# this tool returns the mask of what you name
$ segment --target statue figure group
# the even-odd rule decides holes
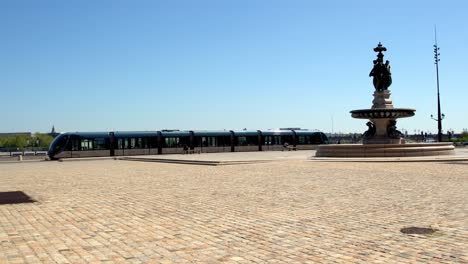
[[[390,120],[390,121],[387,126],[387,134],[389,138],[397,139],[400,138],[404,137],[404,134],[398,130],[397,129],[395,120]],[[366,138],[368,139],[373,138],[376,132],[376,128],[374,123],[369,121],[366,125],[368,126],[368,130],[363,133],[363,138]]]
[[[380,53],[377,54],[377,60],[374,60],[373,63],[374,65],[369,75],[371,77],[373,77],[373,84],[376,90],[379,91],[383,91],[388,89],[392,82],[390,67],[390,63],[387,59],[384,65],[383,60],[384,54],[383,56],[382,51],[386,51],[386,48],[384,47],[380,44],[380,42],[378,47],[373,50]]]

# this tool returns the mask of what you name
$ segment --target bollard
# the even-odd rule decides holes
[[[18,155],[18,160],[21,161],[23,160],[23,155]]]

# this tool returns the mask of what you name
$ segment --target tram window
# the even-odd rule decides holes
[[[186,136],[188,137],[179,137],[178,140],[178,145],[181,146],[185,145],[190,146],[191,144],[190,137]],[[195,139],[196,141],[196,138]]]
[[[282,137],[280,136],[276,136],[277,138],[277,145],[282,145],[283,143]]]
[[[202,137],[203,139],[203,137],[196,136],[195,138],[194,136],[194,147],[203,147],[202,143],[203,141]],[[187,145],[189,145],[188,143]]]
[[[298,144],[305,144],[305,140],[304,136],[298,136],[297,140],[298,138]]]
[[[93,149],[98,150],[102,150],[106,149],[105,139],[103,138],[95,138],[94,141],[95,148]]]
[[[247,142],[246,142],[248,146],[254,146],[258,145],[258,136],[247,136],[246,138]]]
[[[208,146],[210,146],[214,147],[218,144],[217,143],[216,137],[209,137],[208,140]]]
[[[136,138],[135,148],[142,148],[142,138]]]
[[[239,136],[238,139],[238,144],[239,146],[243,146],[247,145],[247,140],[245,136]]]
[[[220,147],[230,145],[230,137],[228,136],[219,136],[217,137],[213,137],[214,141],[215,140],[212,146]]]
[[[275,146],[276,145],[282,145],[282,143],[281,136],[273,136]]]
[[[157,137],[153,137],[149,138],[149,144],[150,148],[157,148],[158,146],[158,144]]]
[[[231,144],[231,140],[229,136],[220,136],[222,137],[218,137],[218,146],[230,146]]]
[[[170,147],[168,148],[177,147],[179,143],[179,138],[177,137],[169,137],[165,138],[165,147]]]
[[[78,139],[72,139],[71,146],[71,150],[74,151],[79,151],[80,149],[80,140]]]
[[[311,136],[299,136],[298,139],[298,144],[311,144]]]
[[[82,139],[81,142],[81,150],[88,150],[88,140],[86,139]]]
[[[65,149],[66,151],[70,151],[72,147],[72,143],[71,140],[67,140],[69,141],[66,143]]]
[[[282,143],[281,136],[265,136],[264,141],[265,145],[281,145]]]
[[[202,146],[205,147],[215,147],[216,145],[216,137],[202,137]]]
[[[136,148],[147,148],[146,143],[146,138],[137,138],[136,141]]]
[[[280,138],[282,143],[287,142],[288,144],[292,144],[294,142],[293,137],[289,135],[284,135],[286,136],[281,136]]]
[[[236,140],[235,144],[238,146],[257,146],[258,144],[258,136],[240,136],[236,138]],[[230,143],[230,139],[227,143],[228,146]]]
[[[265,145],[276,145],[280,143],[277,143],[281,140],[278,139],[278,136],[265,136]]]
[[[316,144],[317,144],[321,143],[321,139],[319,134],[317,134],[309,137],[311,137],[311,143]]]
[[[128,139],[129,143],[127,144],[129,144],[128,148],[131,149],[135,148],[135,138],[130,138]]]
[[[299,135],[298,140],[299,144],[320,144],[321,142],[321,138],[320,134],[315,135],[314,133],[314,135],[300,136]]]
[[[143,148],[148,148],[148,138],[140,138],[141,142],[140,147]]]
[[[93,141],[88,139],[81,139],[81,150],[85,151],[88,150],[92,150],[93,148]]]
[[[58,142],[55,145],[55,150],[59,150],[64,148],[67,146],[65,146],[67,142],[67,138],[68,140],[67,136],[63,136],[65,137],[60,138]]]
[[[123,139],[121,138],[119,138],[117,142],[117,149],[123,149]]]

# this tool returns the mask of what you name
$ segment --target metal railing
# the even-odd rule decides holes
[[[44,147],[28,147],[24,148],[0,148],[0,157],[9,157],[22,155],[23,156],[45,156],[47,153],[48,148]]]

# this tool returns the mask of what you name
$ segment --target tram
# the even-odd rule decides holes
[[[233,152],[262,151],[282,150],[285,143],[297,150],[315,149],[316,145],[328,143],[328,138],[324,133],[315,131],[290,129],[292,130],[269,130],[263,131],[259,130],[249,131],[244,130],[240,131],[168,131],[124,132],[68,132],[59,134],[50,145],[48,152],[49,158],[53,160],[68,158],[119,156],[171,154],[194,153]]]

